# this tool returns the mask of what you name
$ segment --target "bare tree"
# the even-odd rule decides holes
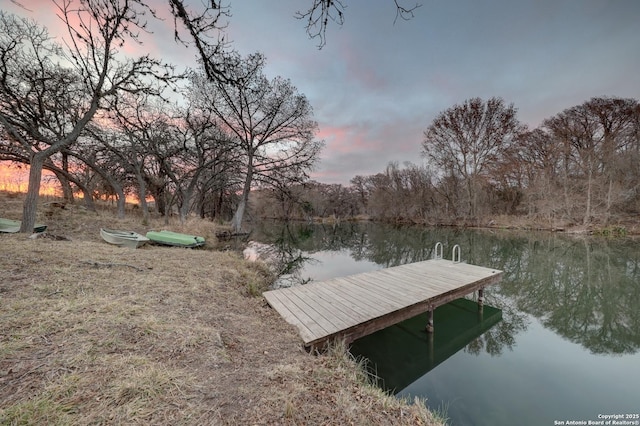
[[[367,212],[373,219],[392,222],[423,222],[435,214],[437,204],[433,198],[437,195],[433,186],[431,172],[426,167],[422,167],[406,161],[402,166],[395,162],[390,162],[384,172],[364,177],[358,176],[351,180],[351,191],[353,195],[353,204],[357,207],[353,210],[357,211],[363,203],[367,206]]]
[[[478,218],[479,198],[483,185],[491,180],[491,170],[497,168],[505,152],[514,145],[520,133],[524,131],[524,127],[516,118],[516,109],[512,104],[507,106],[501,98],[492,98],[485,102],[479,98],[473,98],[460,105],[456,105],[439,114],[424,133],[423,153],[432,165],[437,168],[442,176],[458,176],[464,180],[468,208],[466,213],[473,218]]]
[[[221,126],[238,140],[238,149],[242,153],[243,167],[242,194],[232,221],[232,226],[235,232],[239,232],[252,186],[256,180],[268,185],[293,176],[301,181],[318,158],[322,143],[314,140],[317,124],[312,118],[312,108],[304,95],[298,93],[290,81],[279,77],[269,81],[262,71],[265,60],[261,54],[254,54],[239,63],[234,72],[235,79],[240,84],[226,84],[222,82],[211,82],[208,90],[200,91],[200,108],[209,108],[218,119]],[[199,85],[206,84],[201,80]]]
[[[563,148],[563,185],[565,189],[565,202],[569,215],[577,200],[574,195],[575,190],[584,195],[582,224],[589,225],[599,206],[605,206],[602,217],[605,223],[609,220],[616,193],[620,193],[620,186],[627,173],[624,167],[624,154],[633,143],[633,137],[638,111],[638,101],[631,99],[609,98],[594,98],[584,104],[569,108],[545,121],[544,125]]]
[[[140,190],[140,196],[142,196],[142,188],[149,192],[154,199],[158,212],[163,215],[168,214],[175,199],[177,178],[180,157],[185,150],[185,146],[173,117],[166,112],[160,109],[158,104],[154,106],[147,105],[137,108],[138,114],[131,120],[121,121],[125,126],[129,149],[124,151],[130,155],[135,153],[137,166],[134,166],[144,182]]]
[[[31,153],[30,160],[29,188],[25,199],[21,232],[30,232],[36,219],[36,209],[43,164],[52,155],[73,144],[100,108],[107,108],[121,92],[134,92],[151,89],[150,77],[170,79],[169,69],[148,56],[125,60],[118,59],[118,49],[127,43],[138,41],[138,31],[145,29],[144,12],[152,12],[144,3],[121,0],[87,0],[80,2],[69,0],[54,1],[58,9],[60,19],[67,25],[68,33],[64,48],[52,42],[45,30],[33,22],[2,13],[0,19],[0,123],[7,133]],[[52,111],[68,111],[65,121],[52,120]]]
[[[347,5],[345,0],[312,0],[311,6],[305,11],[298,11],[295,15],[297,19],[306,20],[306,30],[309,37],[313,39],[319,39],[318,47],[320,49],[326,45],[326,32],[330,22],[333,22],[340,26],[344,24]],[[422,6],[418,2],[411,6],[406,6],[402,4],[402,0],[394,0],[396,8],[396,14],[394,22],[399,18],[406,20],[413,18],[415,10]]]
[[[235,170],[238,165],[239,156],[235,149],[236,145],[235,140],[225,133],[220,127],[217,120],[212,116],[209,110],[203,111],[193,105],[189,106],[180,112],[181,119],[177,127],[184,147],[173,171],[170,175],[175,184],[180,200],[179,212],[181,221],[185,220],[188,213],[196,204],[196,199],[201,203],[210,189],[218,189],[221,180],[219,174],[226,174],[231,170]],[[200,195],[196,196],[199,191]]]
[[[78,140],[73,146],[70,154],[82,162],[85,168],[89,168],[92,175],[90,177],[94,182],[95,187],[100,186],[102,194],[108,194],[116,197],[118,218],[125,218],[125,212],[126,197],[125,190],[129,174],[119,155],[114,153],[110,148],[117,143],[117,139],[120,135],[111,130],[92,123],[85,130],[86,135]]]
[[[47,170],[53,172],[57,180],[62,186],[63,193],[73,193],[72,184],[84,194],[84,200],[86,208],[90,211],[96,211],[95,204],[92,197],[92,193],[85,179],[87,170],[86,164],[76,159],[76,155],[64,150],[45,159],[43,166],[43,170]],[[9,140],[0,146],[0,160],[9,161],[20,164],[29,165],[31,157],[28,151],[25,151],[19,144],[13,143]],[[73,198],[69,197],[65,197],[65,201],[69,202],[73,202]]]
[[[604,195],[605,213],[604,222],[607,223],[611,215],[613,206],[617,198],[615,194],[621,193],[623,182],[627,173],[623,156],[632,142],[630,136],[634,131],[634,125],[639,104],[635,99],[608,98],[593,98],[584,105],[598,124],[598,136],[602,141],[602,170],[605,186]]]
[[[542,128],[537,128],[523,134],[518,145],[518,149],[513,152],[510,161],[514,166],[519,168],[521,174],[518,187],[524,192],[528,216],[541,217],[551,222],[560,214],[564,213],[563,193],[561,184],[562,164],[562,147],[557,143],[549,132]]]
[[[231,50],[224,33],[227,25],[226,19],[231,18],[230,7],[214,0],[207,2],[201,2],[202,8],[195,10],[188,5],[184,0],[168,0],[170,11],[174,19],[174,39],[185,46],[194,45],[202,67],[208,79],[214,81],[221,81],[227,83],[235,82],[231,70],[238,56]],[[182,35],[182,30],[186,31],[187,35]]]
[[[358,212],[362,214],[368,214],[368,206],[369,192],[367,184],[367,179],[365,176],[357,175],[350,180],[351,187],[355,194],[358,206]]]

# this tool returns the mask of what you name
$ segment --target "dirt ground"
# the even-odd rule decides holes
[[[144,221],[132,211],[127,219],[117,220],[109,207],[95,214],[76,205],[56,206],[41,203],[38,221],[49,225],[46,237],[34,238],[21,234],[0,234],[0,425],[44,424],[57,425],[136,424],[177,425],[250,424],[423,425],[442,424],[424,408],[423,401],[399,401],[370,386],[361,366],[339,345],[320,355],[306,353],[294,329],[267,305],[260,293],[274,278],[264,265],[246,262],[237,251],[228,249],[214,237],[218,227],[211,222],[192,219],[183,225],[156,220]],[[134,230],[143,233],[150,229],[167,229],[205,236],[208,245],[202,250],[148,246],[138,249],[119,248],[101,241],[98,231],[100,227]],[[0,192],[0,217],[20,219],[21,197]]]

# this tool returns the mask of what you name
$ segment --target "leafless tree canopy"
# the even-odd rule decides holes
[[[616,205],[620,207],[630,201],[634,205],[634,196],[638,191],[638,185],[631,182],[637,177],[638,163],[638,118],[639,108],[637,100],[614,98],[594,98],[584,104],[570,108],[544,121],[544,127],[548,132],[549,138],[555,142],[561,162],[558,166],[562,174],[562,184],[565,214],[575,216],[576,210],[583,209],[583,224],[589,224],[595,216],[599,216],[604,222],[608,222]],[[583,197],[575,197],[579,193]]]
[[[455,179],[461,179],[466,191],[468,209],[467,214],[471,217],[478,217],[478,205],[483,185],[490,182],[490,171],[495,170],[511,149],[524,128],[517,120],[515,107],[511,105],[506,106],[501,98],[492,98],[485,102],[478,98],[474,98],[448,109],[436,118],[424,134],[423,151],[429,162],[435,166],[445,176]]]
[[[318,48],[323,48],[326,44],[326,32],[331,22],[335,23],[339,26],[344,24],[347,5],[345,1],[341,0],[313,0],[311,6],[305,11],[298,11],[295,16],[299,19],[306,20],[306,29],[307,33],[310,38],[319,40]],[[398,18],[405,20],[413,18],[415,10],[422,6],[418,2],[410,6],[406,6],[402,4],[402,0],[393,0],[396,7],[396,14],[394,24]]]
[[[118,50],[128,41],[136,43],[139,31],[146,30],[145,13],[150,11],[143,2],[112,0],[108,1],[88,0],[80,2],[69,0],[57,0],[58,16],[67,24],[68,34],[63,47],[50,40],[47,31],[34,22],[1,12],[0,17],[1,34],[0,45],[0,122],[9,139],[19,143],[29,159],[30,167],[29,188],[25,203],[21,232],[27,232],[33,227],[43,165],[52,156],[74,144],[100,108],[109,108],[121,93],[132,93],[155,90],[154,79],[168,82],[173,79],[170,67],[148,56],[124,60],[117,57]]]
[[[255,54],[240,62],[233,75],[240,84],[227,84],[220,82],[209,82],[197,77],[193,78],[197,89],[197,101],[201,108],[210,110],[221,124],[223,128],[234,137],[242,154],[244,181],[242,187],[242,193],[233,221],[234,230],[239,231],[251,188],[256,181],[269,185],[293,181],[303,181],[307,176],[307,172],[317,160],[322,143],[313,140],[318,126],[312,118],[312,108],[304,95],[299,94],[290,81],[281,77],[268,80],[263,73],[265,58],[259,54]]]
[[[182,0],[168,0],[171,13],[174,18],[174,37],[176,41],[186,46],[194,45],[205,73],[209,79],[231,82],[231,78],[228,67],[233,61],[234,56],[226,39],[224,32],[227,25],[227,20],[231,15],[229,6],[224,6],[221,1],[217,3],[213,0],[209,4],[203,3],[202,10],[195,10],[191,8]],[[188,35],[182,35],[181,27]]]

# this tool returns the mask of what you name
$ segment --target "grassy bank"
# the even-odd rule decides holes
[[[295,331],[254,292],[274,279],[263,265],[246,263],[239,254],[214,241],[216,229],[211,222],[192,220],[183,225],[152,219],[146,225],[131,211],[126,220],[117,220],[109,207],[95,214],[74,206],[41,208],[39,221],[49,224],[48,237],[33,239],[21,234],[0,234],[0,424],[438,424],[421,404],[409,404],[387,396],[369,384],[358,365],[339,347],[319,357],[305,352]],[[105,244],[97,233],[100,226],[144,232],[149,229],[167,229],[204,235],[209,241],[205,250],[195,250],[147,246],[133,251]],[[20,218],[21,198],[0,193],[0,217]]]

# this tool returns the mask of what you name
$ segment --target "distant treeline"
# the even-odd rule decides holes
[[[425,131],[422,143],[424,161],[423,165],[390,163],[385,170],[373,175],[352,177],[350,186],[313,182],[261,191],[253,206],[255,215],[262,217],[309,219],[316,217],[354,218],[363,217],[381,221],[441,224],[476,224],[498,215],[525,216],[533,221],[548,224],[610,224],[622,219],[637,218],[640,211],[640,105],[636,99],[592,98],[580,105],[569,108],[546,120],[536,129],[528,129],[517,121],[515,108],[496,98],[485,101],[473,99],[442,112]]]

